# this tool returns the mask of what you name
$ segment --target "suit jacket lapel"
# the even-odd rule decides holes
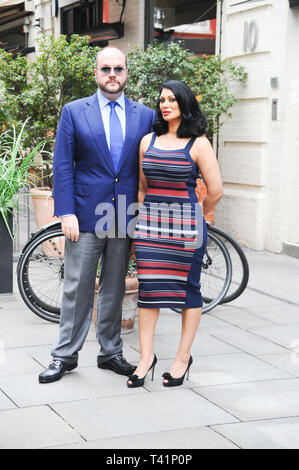
[[[119,163],[118,172],[120,171],[127,158],[130,153],[132,147],[136,138],[137,131],[139,124],[139,120],[140,116],[137,108],[136,103],[133,102],[126,97],[125,96],[126,128],[126,134],[124,143]]]
[[[102,156],[104,157],[107,164],[114,174],[115,172],[109,149],[107,143],[102,117],[97,97],[97,93],[96,93],[90,97],[90,100],[88,100],[85,109],[85,114],[92,134],[94,138]]]

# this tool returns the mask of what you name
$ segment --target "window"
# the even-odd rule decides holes
[[[73,34],[81,34],[93,32],[97,30],[102,24],[102,0],[85,0],[84,3],[82,1],[71,5],[62,9],[62,34],[70,35]]]

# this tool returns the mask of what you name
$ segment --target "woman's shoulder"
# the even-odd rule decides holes
[[[211,154],[211,152],[213,148],[209,140],[204,133],[202,136],[200,136],[196,137],[190,151],[191,156],[196,160]]]
[[[148,147],[150,144],[152,138],[154,134],[154,132],[150,132],[152,133],[147,134],[141,139],[140,144],[140,145],[144,147]]]
[[[211,144],[209,140],[204,133],[203,135],[196,137],[194,143],[193,147],[198,149],[199,150],[204,150],[210,148],[211,148]]]

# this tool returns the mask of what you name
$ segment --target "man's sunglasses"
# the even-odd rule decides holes
[[[113,68],[105,66],[106,67],[97,68],[97,70],[99,70],[101,74],[105,75],[109,75],[111,72],[113,70],[115,74],[119,76],[123,74],[123,73],[126,69],[122,67],[118,66]]]

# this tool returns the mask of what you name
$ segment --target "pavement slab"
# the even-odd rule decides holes
[[[294,349],[299,342],[299,324],[285,324],[283,325],[276,325],[272,326],[264,327],[253,328],[249,329],[250,332],[275,344],[280,345],[288,349]]]
[[[99,347],[93,322],[80,354],[78,368],[64,376],[60,381],[48,384],[38,384],[38,374],[49,364],[52,345],[57,338],[59,325],[45,321],[31,312],[23,302],[18,292],[15,278],[13,295],[0,295],[0,448],[101,449],[146,449],[299,448],[299,442],[299,260],[283,255],[246,250],[250,268],[249,285],[241,297],[231,303],[219,305],[209,313],[203,315],[191,351],[194,361],[190,371],[190,380],[185,380],[183,386],[172,389],[163,387],[162,374],[170,369],[179,344],[182,316],[170,309],[161,309],[153,347],[158,358],[153,382],[149,374],[142,388],[131,390],[126,385],[127,377],[96,368],[96,357]],[[136,365],[139,360],[139,334],[136,320],[134,332],[122,336],[124,344],[123,353],[128,360]]]
[[[242,449],[299,449],[299,417],[298,417],[272,419],[259,421],[246,422],[233,424],[212,426],[212,428],[218,432],[223,436],[231,440]]]
[[[16,404],[14,404],[6,394],[1,390],[1,385],[0,387],[0,411],[5,410],[12,408],[17,408]],[[1,433],[0,436],[1,437]],[[2,416],[2,413],[1,414]],[[1,439],[0,440],[1,442]]]
[[[95,440],[60,446],[54,448],[73,449],[237,449],[239,447],[216,431],[209,427],[195,427],[191,428],[166,431],[162,431],[154,433],[145,433],[141,436],[137,434],[123,437]]]
[[[273,418],[299,416],[299,402],[298,398],[299,392],[299,379],[295,378],[289,379],[275,380],[211,386],[195,388],[195,391],[208,400],[242,421],[269,419]]]
[[[221,329],[219,328],[211,333],[213,337],[217,338],[228,344],[232,345],[240,351],[243,351],[253,355],[257,355],[271,353],[273,354],[278,353],[282,353],[287,350],[281,345],[276,343],[278,342],[271,340],[274,338],[259,335],[255,334],[256,330],[248,330],[233,326],[230,328],[225,328]],[[271,328],[270,326],[265,328]]]
[[[21,408],[11,410],[6,410],[1,412],[0,429],[0,449],[32,449],[45,448],[51,446],[67,444],[75,444],[83,441],[80,435],[51,409],[47,406],[41,406],[37,407]]]
[[[34,373],[38,374],[42,371],[41,366],[31,357],[30,353],[22,348],[16,348],[14,349],[3,349],[1,354],[0,361],[0,377],[10,375],[16,375],[30,373]]]
[[[132,393],[127,396],[118,396],[117,403],[113,397],[107,397],[102,399],[75,401],[52,405],[53,409],[88,441],[97,439],[117,437],[162,431],[168,431],[181,428],[190,428],[238,421],[237,419],[210,402],[190,390],[166,390],[161,392],[136,394],[136,390],[128,390]]]
[[[262,306],[277,305],[283,305],[286,299],[278,297],[274,295],[265,294],[258,289],[253,289],[249,287],[242,293],[240,297],[230,302],[229,303],[230,307],[235,308],[247,308],[251,307],[253,308]]]
[[[238,353],[239,351],[231,345],[214,337],[206,331],[199,329],[192,345],[192,355],[212,355]],[[157,332],[154,339],[154,350],[158,359],[174,358],[180,341],[180,333],[164,335]],[[139,340],[136,334],[125,339],[126,343],[139,352]]]
[[[248,259],[250,271],[249,288],[258,290],[269,296],[280,298],[288,302],[293,302],[299,304],[299,290],[294,288],[294,281],[298,283],[299,269],[298,259],[282,254],[278,254],[262,251],[258,251],[246,250],[246,255]]]
[[[275,323],[270,320],[271,319],[266,319],[258,317],[244,309],[238,308],[240,309],[230,307],[230,308],[225,309],[218,311],[212,311],[211,315],[222,321],[224,324],[236,326],[245,329],[257,327],[271,326]]]
[[[282,354],[273,354],[275,355],[270,354],[260,355],[258,359],[265,361],[265,362],[274,366],[279,369],[288,373],[289,375],[299,377],[299,343],[296,348],[292,351],[287,352]]]
[[[237,354],[229,354],[218,357],[210,356],[201,357],[194,361],[190,370],[190,375],[192,382],[202,386],[222,384],[233,383],[238,383],[253,382],[261,380],[279,379],[288,378],[291,376],[287,373],[282,371],[275,367],[268,365],[256,358],[245,353],[241,353]]]
[[[253,308],[255,309],[249,308],[247,310],[248,314],[253,315],[256,317],[262,318],[269,321],[274,324],[283,324],[281,325],[294,324],[299,323],[299,305],[288,304],[286,303],[284,304],[276,305],[259,307]]]
[[[19,407],[23,407],[77,400],[92,399],[98,397],[129,395],[130,391],[126,385],[127,378],[116,374],[111,371],[99,369],[96,367],[78,367],[77,369],[65,374],[61,380],[51,383],[39,384],[37,374],[31,374],[0,377],[0,389],[4,391]],[[146,393],[145,388],[140,388],[135,393]]]
[[[79,358],[78,363],[80,367],[92,367],[96,366],[97,362],[97,355],[99,351],[99,343],[95,340],[88,340],[87,342],[86,340],[82,349],[79,353]],[[37,346],[26,348],[25,350],[34,360],[40,364],[45,368],[48,366],[52,359],[51,354],[50,356],[51,346]],[[130,362],[137,364],[139,360],[140,356],[139,352],[138,352],[126,344],[124,344],[123,353],[126,359]],[[1,364],[0,366],[0,373],[1,371]]]
[[[198,386],[219,385],[233,383],[244,383],[262,380],[283,379],[293,377],[293,375],[289,373],[245,353],[229,354],[221,356],[211,356],[197,357],[193,356],[193,363],[190,369],[189,381],[185,378],[182,388],[194,388]],[[154,391],[166,389],[163,385],[161,375],[170,369],[173,360],[165,360],[157,362],[154,381],[147,379],[144,386],[147,390]],[[159,380],[155,379],[158,375]]]

